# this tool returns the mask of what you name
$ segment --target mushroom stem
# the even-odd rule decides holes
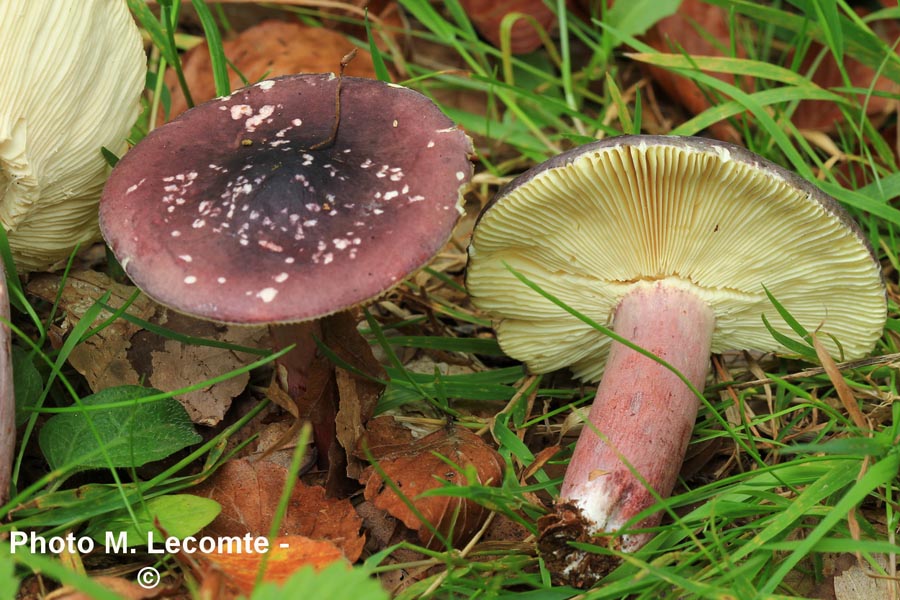
[[[13,375],[10,344],[11,340],[9,325],[10,316],[9,299],[6,282],[5,270],[0,260],[0,507],[7,503],[9,496],[15,451],[15,399],[13,383]]]
[[[691,434],[699,406],[699,399],[677,375],[661,364],[617,342],[612,342],[603,379],[598,388],[589,418],[578,440],[564,480],[556,515],[550,515],[542,524],[542,551],[549,549],[554,552],[571,540],[572,518],[580,521],[578,530],[589,534],[617,531],[630,519],[656,502],[647,485],[662,497],[667,497],[673,489]],[[660,281],[638,286],[622,299],[615,312],[613,326],[617,333],[674,366],[698,389],[702,390],[708,370],[710,349],[715,320],[712,309],[689,288]],[[623,551],[635,551],[650,539],[651,534],[623,535],[618,544]],[[579,562],[574,549],[568,546],[565,572],[575,566],[571,561]],[[660,521],[662,514],[656,513],[635,526],[652,527]],[[624,462],[623,457],[645,483],[635,476]]]

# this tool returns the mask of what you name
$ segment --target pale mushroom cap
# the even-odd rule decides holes
[[[611,340],[523,285],[506,267],[506,263],[573,308],[607,327],[621,297],[636,286],[659,280],[693,290],[713,308],[716,320],[712,352],[734,349],[784,351],[763,325],[762,314],[779,331],[796,338],[766,297],[764,286],[810,332],[821,326],[821,340],[836,357],[839,351],[830,336],[838,339],[846,359],[869,353],[882,332],[886,317],[886,298],[880,267],[860,230],[834,200],[797,176],[737,146],[698,138],[623,136],[585,145],[563,154],[520,176],[498,195],[479,220],[470,248],[467,284],[476,304],[496,317],[499,341],[505,352],[526,363],[533,372],[546,372],[569,366],[578,377],[594,380],[601,376]]]
[[[296,322],[325,316],[381,296],[431,259],[448,240],[461,212],[461,197],[473,173],[470,140],[426,97],[410,89],[369,79],[344,77],[341,89],[340,124],[333,142],[320,146],[332,133],[338,79],[332,74],[304,74],[267,80],[196,107],[150,134],[123,157],[109,178],[101,203],[100,219],[104,237],[134,283],[157,301],[185,313],[222,322],[245,323]]]
[[[3,0],[0,4],[0,40],[4,40],[0,58],[0,223],[9,233],[10,245],[19,267],[29,270],[42,270],[67,257],[77,243],[98,240],[97,205],[108,170],[101,146],[121,155],[125,149],[125,139],[138,115],[147,62],[140,35],[124,0],[79,0],[75,2],[48,2],[29,0]]]

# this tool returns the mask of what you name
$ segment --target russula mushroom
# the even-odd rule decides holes
[[[517,271],[569,306],[671,364],[700,391],[707,376],[710,353],[734,349],[782,351],[761,320],[784,324],[766,296],[765,288],[808,330],[821,329],[820,340],[835,354],[838,340],[845,359],[868,353],[881,335],[886,316],[886,297],[880,268],[863,234],[834,200],[797,176],[737,146],[698,138],[622,136],[578,147],[541,164],[514,180],[492,200],[477,224],[469,250],[467,284],[475,304],[494,316],[501,348],[537,373],[570,366],[576,376],[592,381],[604,376],[566,472],[556,512],[543,519],[540,549],[561,577],[576,585],[590,584],[602,574],[604,556],[575,550],[566,542],[614,532],[657,501],[646,485],[665,498],[672,492],[698,410],[699,398],[671,370],[615,341],[524,286],[509,269]],[[635,551],[647,541],[651,534],[625,532],[610,537],[622,551]],[[658,525],[661,512],[629,525],[629,529]]]
[[[4,40],[0,60],[0,225],[7,230],[11,249],[19,269],[43,270],[67,258],[77,244],[95,241],[100,237],[97,222],[97,204],[109,169],[101,151],[102,146],[120,155],[126,149],[125,139],[138,115],[140,95],[145,83],[146,61],[141,36],[124,1],[88,0],[73,2],[35,2],[31,0],[5,0],[0,3],[0,39]]]
[[[321,74],[303,74],[266,80],[196,107],[149,134],[120,160],[107,182],[100,205],[100,225],[105,238],[131,280],[154,300],[184,313],[221,322],[259,324],[300,322],[328,315],[377,298],[431,259],[449,238],[461,211],[462,191],[472,176],[471,142],[428,98],[407,88],[374,80]]]

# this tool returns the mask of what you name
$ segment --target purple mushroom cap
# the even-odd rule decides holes
[[[338,78],[331,74],[289,76],[267,80],[191,109],[175,120],[153,131],[122,158],[107,181],[100,205],[100,226],[106,240],[132,281],[157,301],[186,313],[223,322],[244,323],[296,322],[324,316],[378,297],[430,260],[449,238],[460,213],[461,196],[472,175],[471,142],[428,98],[412,90],[375,80],[344,77],[340,94],[340,125],[332,142],[327,144],[334,126]]]

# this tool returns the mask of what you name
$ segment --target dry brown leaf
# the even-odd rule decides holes
[[[428,561],[428,557],[407,544],[416,543],[416,533],[405,527],[395,518],[368,501],[364,500],[356,505],[356,510],[364,520],[364,527],[368,534],[368,550],[372,553],[380,551],[387,547],[395,547],[394,551],[381,562],[382,568],[397,564],[397,568],[389,569],[379,574],[379,580],[383,588],[389,591],[393,597],[400,591],[424,578],[431,572],[441,569]],[[410,566],[416,564],[425,565],[420,567]]]
[[[284,419],[266,424],[259,429],[258,443],[255,451],[248,457],[254,461],[268,461],[286,468],[290,468],[298,440],[298,430],[295,424],[288,419]],[[301,475],[307,472],[316,464],[316,452],[314,447],[310,442],[304,455],[298,470]]]
[[[501,37],[500,30],[503,19],[511,13],[519,13],[531,18],[519,18],[512,27],[510,33],[510,48],[512,53],[517,54],[532,52],[542,45],[541,38],[534,26],[534,21],[547,32],[556,25],[556,15],[542,0],[496,0],[492,2],[481,0],[461,0],[460,3],[478,32],[497,48],[501,47]]]
[[[367,466],[366,462],[358,459],[353,454],[365,432],[366,424],[372,416],[384,386],[374,379],[385,381],[387,376],[383,368],[373,354],[371,345],[357,330],[357,319],[347,311],[326,318],[322,324],[323,343],[342,360],[367,376],[358,375],[339,367],[335,367],[335,379],[338,398],[338,409],[335,421],[336,437],[346,455],[346,475],[356,480]]]
[[[230,584],[242,592],[249,595],[252,591],[264,556],[266,556],[266,566],[262,581],[280,583],[284,582],[295,572],[303,567],[311,565],[318,570],[338,561],[346,561],[342,552],[335,544],[329,541],[312,539],[304,536],[293,535],[278,537],[271,541],[268,552],[264,555],[260,553],[213,553],[200,555],[201,560],[211,565],[223,574]]]
[[[803,100],[798,105],[791,120],[800,129],[830,132],[834,131],[836,124],[843,121],[843,115],[838,104],[830,101]],[[875,92],[898,92],[898,85],[885,77],[876,75],[875,70],[850,57],[844,57],[843,66],[849,77],[851,86],[863,89],[871,89]],[[846,86],[833,54],[828,51],[812,75],[813,82],[819,86],[826,89]],[[859,96],[859,104],[865,103],[866,113],[870,117],[886,113],[895,107],[895,100],[882,96],[872,95],[867,98]],[[900,23],[893,19],[884,19],[872,23],[873,30],[892,48],[900,35]],[[821,52],[823,45],[813,42],[807,52],[799,70],[800,73],[807,73]],[[857,7],[857,13],[864,17],[867,12]]]
[[[339,402],[339,410],[336,417],[336,434],[339,442],[345,451],[352,450],[358,446],[359,441],[365,434],[365,424],[370,419],[382,386],[369,380],[363,379],[340,367],[336,367],[335,371]],[[367,464],[347,451],[347,476],[357,480]]]
[[[677,13],[661,20],[645,35],[645,41],[657,50],[666,53],[682,51],[688,55],[711,56],[723,56],[721,49],[731,47],[728,12],[724,9],[698,0],[683,0]],[[693,114],[699,114],[711,106],[707,97],[694,82],[661,67],[647,66],[647,71],[666,93]],[[719,122],[710,127],[716,138],[731,142],[740,142],[740,136],[732,126],[725,122]],[[716,46],[705,37],[698,34],[694,24],[722,45]],[[729,74],[710,74],[734,85],[734,77]],[[738,56],[746,55],[742,48],[738,46]]]
[[[870,567],[855,563],[834,576],[834,593],[836,600],[870,600],[890,597],[889,590],[892,580],[882,577],[878,577],[874,570]],[[883,555],[876,555],[875,559],[883,568],[887,568],[887,562]]]
[[[338,72],[342,58],[355,46],[341,34],[328,29],[307,26],[279,20],[266,20],[246,30],[233,39],[226,40],[223,44],[224,54],[250,83],[268,78],[297,73]],[[208,49],[205,43],[189,50],[182,58],[184,74],[195,104],[214,98],[216,93]],[[349,76],[376,78],[370,55],[361,50],[344,72]],[[172,98],[170,117],[174,118],[188,108],[171,68],[165,78]],[[244,87],[245,83],[233,69],[229,69],[230,83],[232,90]]]
[[[87,380],[92,389],[100,389],[99,384],[107,377],[129,384],[135,384],[139,382],[127,358],[127,352],[131,345],[131,337],[141,329],[123,319],[117,319],[95,335],[76,346],[70,357],[70,362]],[[114,308],[120,308],[135,292],[137,288],[116,283],[102,273],[91,271],[76,271],[70,273],[59,300],[59,311],[63,319],[57,326],[57,336],[62,337],[71,329],[106,291],[112,293],[107,304]],[[45,274],[34,277],[27,285],[27,292],[49,302],[55,302],[62,279],[56,275]],[[128,314],[147,321],[155,312],[156,307],[147,296],[139,296],[128,308]],[[106,319],[111,316],[111,312],[103,311],[99,319]]]
[[[75,347],[69,357],[70,364],[84,376],[93,391],[121,385],[146,384],[165,391],[173,391],[223,374],[252,362],[256,356],[208,346],[187,344],[165,338],[120,318]],[[174,313],[141,295],[129,306],[128,314],[185,335],[216,340],[249,347],[260,347],[266,337],[265,327],[228,327]],[[63,336],[106,291],[110,291],[109,307],[120,308],[138,289],[134,287],[116,283],[104,274],[93,271],[74,271],[69,274],[59,300],[59,310],[63,317],[59,332]],[[250,376],[246,373],[177,397],[187,410],[193,422],[205,425],[215,425],[221,420],[234,398],[245,389]],[[49,302],[55,301],[62,278],[56,275],[43,275],[34,278],[27,286],[28,292]],[[98,323],[110,317],[111,312],[102,311]]]
[[[843,377],[835,362],[814,332],[811,336],[816,353],[836,391],[841,402],[856,426],[862,431],[871,432],[871,428],[860,409],[852,390]]]
[[[288,473],[287,469],[269,462],[252,462],[243,459],[229,461],[219,469],[211,479],[195,488],[194,493],[216,500],[222,507],[222,512],[204,531],[204,535],[219,536],[268,535]],[[292,492],[287,510],[279,529],[279,535],[299,535],[319,540],[327,540],[337,545],[351,562],[358,560],[366,539],[358,533],[363,522],[347,499],[326,498],[324,488],[297,482]]]
[[[248,364],[259,356],[209,346],[183,343],[161,337],[148,331],[140,331],[132,339],[132,349],[127,356],[139,373],[146,374],[145,382],[164,391],[174,390],[218,376]],[[266,345],[267,333],[265,327],[227,326],[192,318],[161,307],[151,321],[181,334],[249,347],[259,347]],[[231,405],[231,401],[245,389],[249,379],[249,373],[244,373],[206,387],[176,397],[185,407],[193,422],[210,426],[220,422]],[[150,363],[148,368],[140,357],[148,357]]]
[[[365,498],[403,522],[409,528],[417,531],[422,544],[432,547],[440,547],[441,543],[431,530],[436,529],[444,537],[452,537],[452,543],[457,546],[465,543],[483,524],[489,513],[486,508],[462,498],[446,496],[419,497],[424,491],[442,487],[441,480],[463,483],[463,473],[450,466],[442,457],[463,468],[474,466],[479,483],[499,486],[502,476],[502,460],[497,452],[476,435],[464,428],[452,424],[420,439],[414,439],[410,431],[396,423],[391,417],[379,417],[371,421],[368,428],[368,448],[380,468],[428,523],[422,523],[405,501],[388,486],[374,468],[368,468],[359,479],[365,484]]]

